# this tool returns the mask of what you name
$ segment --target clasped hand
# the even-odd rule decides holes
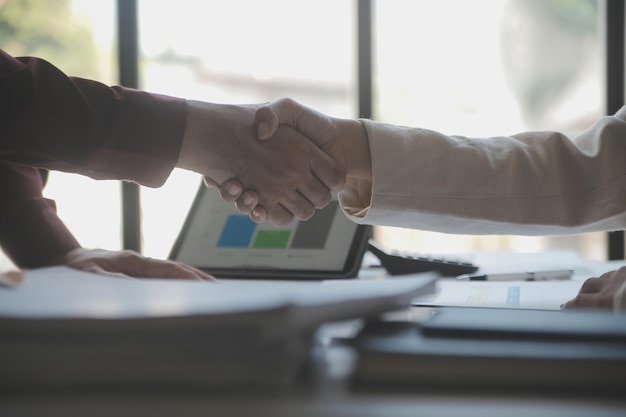
[[[198,172],[205,176],[205,183],[212,187],[220,187],[222,197],[228,201],[235,201],[243,189],[249,190],[241,200],[241,207],[250,202],[263,206],[264,218],[276,225],[285,225],[296,219],[305,220],[311,217],[317,208],[325,207],[331,199],[331,192],[341,190],[345,183],[345,175],[343,167],[301,134],[287,126],[277,126],[272,135],[272,140],[258,140],[255,125],[255,106],[219,106],[209,103],[189,101],[188,106],[188,121],[178,166]],[[238,179],[233,182],[226,182],[230,179]]]

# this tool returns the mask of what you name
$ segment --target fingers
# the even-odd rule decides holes
[[[203,181],[206,187],[212,189],[218,188],[219,186],[219,184],[215,181],[209,177],[205,175],[204,177],[203,175]]]
[[[170,278],[197,280],[214,280],[213,277],[199,270],[177,262],[161,260],[158,260],[147,258],[138,259],[137,270],[136,269],[137,275],[132,276],[156,278],[172,279]]]
[[[10,270],[12,271],[7,271],[0,274],[0,287],[16,287],[22,283],[27,272],[23,270]]]
[[[269,210],[267,214],[267,218],[273,225],[278,226],[284,226],[289,224],[294,221],[294,216],[291,212],[281,205],[279,204]]]
[[[288,211],[291,216],[293,221],[294,218],[300,220],[308,220],[315,214],[316,206],[313,204],[299,192],[295,192],[282,201],[278,207]],[[270,222],[274,217],[270,210],[269,216]],[[280,213],[279,213],[282,217],[282,210],[278,209]]]
[[[292,194],[287,198],[268,212],[265,208],[259,204],[260,198],[257,192],[253,190],[247,190],[243,191],[243,187],[240,182],[235,179],[231,179],[224,182],[219,189],[221,198],[229,202],[234,202],[239,212],[250,215],[250,219],[256,223],[260,223],[267,219],[273,224],[278,225],[284,225],[291,222],[295,219],[304,220],[310,219],[315,213],[315,208],[322,208],[326,206],[332,197],[328,189],[322,184],[318,182],[310,183],[305,184],[298,192]]]
[[[278,226],[282,226],[292,223],[295,217],[302,219],[308,219],[314,214],[315,209],[310,202],[303,197],[293,198],[283,204],[275,204],[269,212],[264,206],[259,204],[259,195],[253,190],[244,190],[238,180],[231,179],[224,182],[220,188],[220,194],[225,201],[235,202],[235,206],[241,212],[248,215],[253,222],[258,223],[268,220],[274,225]],[[240,191],[237,193],[234,192],[225,198],[227,188]]]
[[[265,208],[263,206],[257,205],[255,209],[249,214],[250,219],[254,222],[256,223],[260,223],[266,220],[267,218],[267,212]]]
[[[197,269],[184,264],[172,261],[149,258],[132,251],[110,251],[98,249],[75,248],[63,257],[62,263],[73,268],[100,274],[141,278],[173,278],[203,280],[215,280],[212,276]]]
[[[243,190],[243,186],[237,179],[229,179],[222,184],[219,188],[220,197],[225,201],[230,202],[234,202],[236,207],[241,213],[248,214],[252,212],[259,202],[259,197],[257,192],[253,190]]]
[[[600,292],[602,288],[602,283],[601,278],[590,278],[585,281],[581,287],[580,292],[581,293],[591,294]]]
[[[224,182],[219,188],[220,197],[227,202],[235,202],[241,198],[243,192],[244,192],[242,184],[238,180],[234,179],[229,179]]]
[[[565,309],[578,309],[582,308],[593,309],[613,309],[613,297],[603,297],[596,294],[579,294],[578,296],[564,304],[562,308]]]
[[[590,278],[585,281],[581,287],[577,296],[563,305],[563,309],[580,308],[612,309],[615,295],[621,286],[622,282],[626,281],[626,270],[620,269],[621,270],[608,272],[597,278]]]

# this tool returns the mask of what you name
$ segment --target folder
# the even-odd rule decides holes
[[[380,321],[368,323],[353,341],[359,357],[352,379],[355,386],[392,385],[422,389],[435,387],[448,389],[525,390],[535,392],[546,390],[573,392],[623,395],[626,384],[626,316],[597,311],[560,312],[553,311],[452,308],[442,308],[422,324]]]

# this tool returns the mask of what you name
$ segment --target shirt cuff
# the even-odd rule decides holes
[[[112,87],[117,97],[118,105],[116,111],[115,142],[97,149],[85,164],[86,170],[85,174],[96,179],[118,179],[131,181],[151,187],[159,187],[165,182],[177,163],[185,130],[187,113],[186,100],[122,87]]]

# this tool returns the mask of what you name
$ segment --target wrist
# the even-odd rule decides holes
[[[200,168],[198,142],[196,139],[202,130],[200,112],[206,103],[189,100],[187,104],[186,124],[177,163],[177,167],[198,172]]]
[[[372,177],[372,169],[371,156],[368,137],[365,127],[360,120],[348,119],[339,122],[340,128],[340,135],[339,140],[343,141],[345,158],[345,167],[347,176],[371,181]]]

